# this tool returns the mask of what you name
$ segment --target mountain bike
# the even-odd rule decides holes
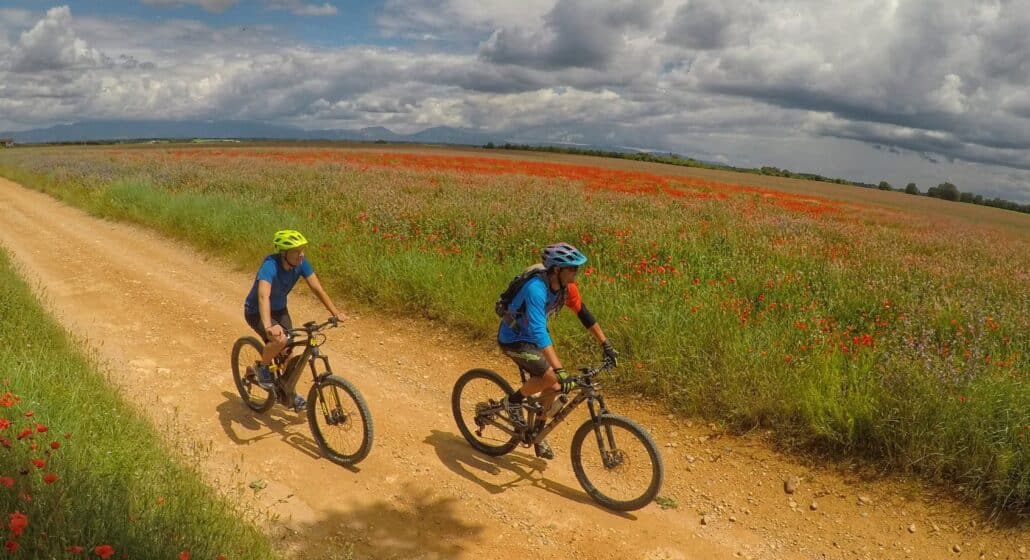
[[[233,378],[242,400],[250,409],[260,413],[270,410],[277,402],[291,408],[297,382],[306,364],[309,368],[314,380],[307,398],[307,418],[314,438],[322,452],[331,462],[346,466],[353,465],[364,459],[370,451],[373,439],[372,418],[367,404],[358,389],[346,379],[333,374],[327,357],[319,348],[326,338],[324,328],[338,326],[334,317],[324,323],[308,322],[301,327],[287,332],[289,340],[285,349],[275,357],[269,368],[273,374],[273,388],[269,390],[259,385],[255,368],[260,363],[264,348],[262,342],[251,336],[242,337],[235,342],[231,355]],[[303,347],[302,352],[291,356],[294,349]]]
[[[545,425],[536,425],[544,410],[539,397],[528,397],[523,401],[526,423],[516,422],[509,416],[501,402],[503,396],[512,394],[514,390],[505,378],[493,371],[485,369],[472,369],[457,379],[452,394],[452,410],[460,431],[474,449],[491,456],[501,456],[514,450],[518,445],[529,446],[541,441],[582,403],[587,402],[590,416],[576,431],[571,442],[571,462],[577,479],[588,495],[603,506],[618,511],[630,511],[642,508],[655,499],[661,487],[664,475],[663,462],[658,449],[648,432],[630,419],[610,413],[599,390],[598,374],[614,367],[614,363],[608,359],[597,368],[581,368],[571,397],[561,394],[553,406],[557,409]],[[528,374],[520,367],[520,375],[524,384]],[[596,448],[587,441],[596,442]]]

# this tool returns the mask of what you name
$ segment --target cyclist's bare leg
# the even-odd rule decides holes
[[[284,335],[276,339],[268,341],[264,349],[262,356],[262,363],[265,365],[269,365],[275,357],[277,355],[285,348],[288,340],[284,333]]]
[[[543,375],[536,377],[531,377],[519,390],[523,396],[529,396],[537,393],[541,393],[541,401],[544,411],[548,411],[556,398],[561,388],[553,368],[549,368]],[[541,418],[546,421],[546,416]]]

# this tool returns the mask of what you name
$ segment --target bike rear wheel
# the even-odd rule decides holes
[[[630,511],[642,508],[655,499],[662,485],[664,469],[662,460],[657,447],[650,435],[639,425],[624,417],[612,415],[601,415],[596,420],[587,420],[573,436],[571,453],[572,465],[577,479],[590,497],[605,507],[619,511]]]
[[[265,412],[274,406],[275,400],[273,393],[263,388],[258,384],[254,366],[261,360],[264,349],[263,344],[254,337],[242,337],[235,342],[231,354],[231,363],[233,376],[236,387],[244,403],[251,409],[257,412]]]
[[[373,440],[373,431],[372,418],[367,404],[358,390],[349,381],[334,375],[327,375],[322,377],[312,386],[308,396],[307,415],[312,434],[326,458],[335,463],[345,466],[353,465],[363,460],[369,454]]]
[[[462,375],[456,382],[452,392],[452,411],[459,430],[471,446],[481,452],[491,456],[499,456],[511,452],[518,444],[518,438],[489,423],[499,417],[505,424],[510,424],[507,414],[500,405],[500,399],[515,392],[508,382],[496,372],[484,369],[473,369]]]

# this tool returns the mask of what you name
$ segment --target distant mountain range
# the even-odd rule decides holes
[[[488,142],[504,142],[503,135],[495,135],[464,129],[445,127],[434,127],[412,134],[399,134],[382,127],[372,127],[355,130],[341,129],[307,130],[296,127],[270,124],[258,121],[218,120],[192,120],[180,121],[158,120],[94,120],[14,132],[0,133],[0,138],[11,138],[17,143],[37,143],[128,140],[145,139],[192,139],[197,138],[341,140],[408,142],[482,145]]]
[[[481,146],[491,142],[499,145],[507,142],[521,144],[547,146],[571,146],[621,152],[649,151],[635,148],[565,141],[570,135],[565,130],[549,129],[489,133],[467,129],[442,126],[429,128],[412,134],[397,133],[381,126],[358,129],[330,129],[310,130],[289,126],[271,124],[259,121],[225,120],[93,120],[13,132],[0,132],[0,138],[9,138],[20,144],[167,139],[237,139],[246,140],[269,139],[378,141]]]

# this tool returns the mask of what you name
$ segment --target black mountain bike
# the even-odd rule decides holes
[[[615,366],[607,359],[600,367],[581,369],[571,399],[566,395],[559,395],[561,407],[545,426],[537,426],[537,418],[544,412],[539,398],[531,397],[522,402],[527,421],[522,427],[511,419],[501,402],[502,396],[511,394],[515,391],[502,376],[488,369],[472,369],[458,378],[452,393],[452,410],[460,432],[474,448],[490,456],[499,456],[509,453],[519,445],[529,446],[542,440],[576,408],[586,401],[591,415],[576,431],[571,443],[572,467],[579,482],[589,496],[605,507],[619,511],[630,511],[642,508],[655,499],[662,485],[664,470],[659,450],[648,432],[630,419],[609,413],[599,389],[598,374]],[[520,375],[524,384],[528,374],[520,368]],[[597,447],[587,444],[588,440],[595,442]]]
[[[262,342],[250,335],[236,340],[232,350],[231,361],[234,382],[245,404],[256,412],[266,412],[278,402],[292,409],[292,398],[301,372],[307,364],[314,380],[307,398],[307,417],[312,433],[322,452],[331,461],[346,466],[357,464],[368,455],[373,441],[373,426],[368,406],[357,388],[345,379],[333,374],[327,357],[319,349],[325,339],[324,328],[338,326],[335,317],[324,323],[309,322],[298,328],[287,332],[289,340],[285,349],[275,358],[270,366],[273,374],[273,387],[270,391],[258,384],[255,368],[260,362],[264,348]],[[292,356],[293,349],[303,347],[303,352]]]

